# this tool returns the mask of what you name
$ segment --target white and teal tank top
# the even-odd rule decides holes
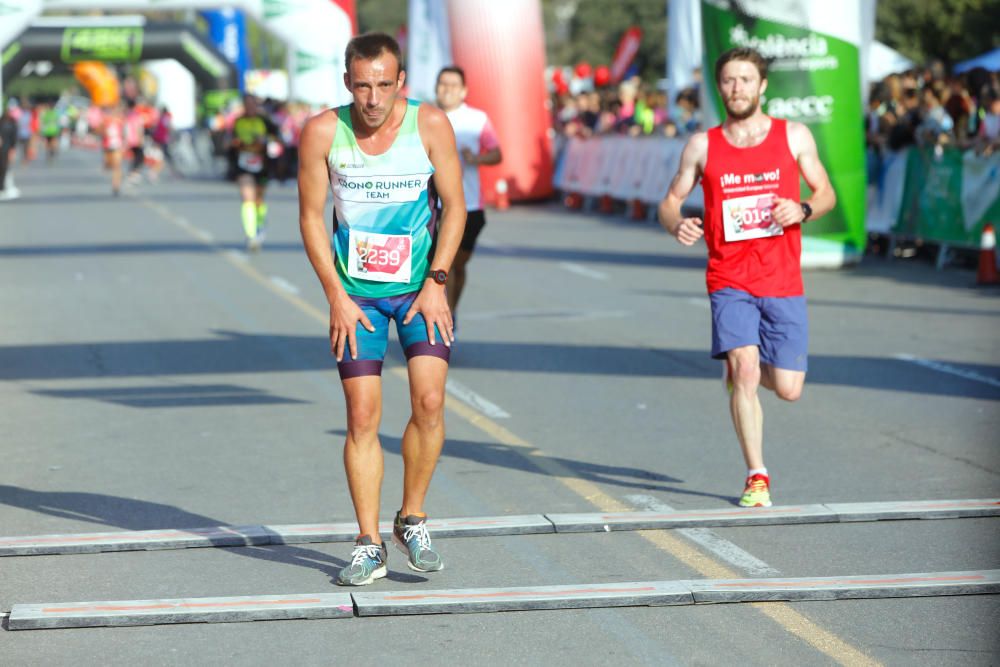
[[[335,207],[335,224],[333,241],[337,271],[347,293],[354,296],[379,298],[409,293],[421,289],[426,278],[434,228],[436,222],[432,176],[434,171],[418,132],[418,101],[408,100],[403,121],[396,138],[388,150],[380,155],[368,155],[358,146],[354,132],[349,105],[336,108],[338,122],[328,157],[328,162]]]

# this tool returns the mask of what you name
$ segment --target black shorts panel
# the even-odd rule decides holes
[[[463,237],[460,244],[460,248],[469,252],[473,252],[478,237],[486,224],[484,210],[475,210],[473,211],[468,211]]]

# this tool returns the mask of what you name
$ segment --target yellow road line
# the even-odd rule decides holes
[[[536,467],[549,475],[602,512],[622,512],[634,509],[606,493],[593,483],[580,478],[567,467],[546,455],[543,451],[471,407],[447,395],[444,403],[447,409],[499,442],[516,450]],[[757,602],[750,605],[803,641],[840,664],[852,667],[874,667],[880,664],[840,638],[811,621],[784,602]],[[670,531],[636,531],[644,539],[707,578],[716,579],[733,579],[742,578],[737,572],[719,563],[707,554]],[[224,259],[244,274],[325,326],[329,325],[329,315],[299,297],[279,288],[251,264],[237,259],[232,253],[220,252]],[[139,200],[168,221],[208,245],[193,226],[174,215],[164,207],[146,200]],[[391,373],[404,380],[408,380],[406,368],[397,366],[390,369]]]

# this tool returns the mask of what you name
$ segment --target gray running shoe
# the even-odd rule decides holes
[[[387,576],[387,549],[384,542],[380,545],[374,544],[370,536],[365,535],[358,538],[351,556],[351,562],[341,570],[337,578],[336,583],[343,586],[359,586],[371,584],[374,580]]]
[[[403,518],[398,511],[394,520],[392,541],[408,558],[407,564],[413,570],[420,572],[431,572],[443,570],[444,565],[440,555],[433,548],[430,536],[426,526],[426,517],[411,515]]]

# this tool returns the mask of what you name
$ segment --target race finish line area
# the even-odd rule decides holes
[[[0,665],[342,665],[374,658],[383,664],[640,666],[746,665],[879,667],[1000,665],[1000,455],[1000,285],[995,244],[1000,178],[997,73],[984,23],[965,5],[913,13],[903,0],[860,2],[645,0],[0,0]]]

